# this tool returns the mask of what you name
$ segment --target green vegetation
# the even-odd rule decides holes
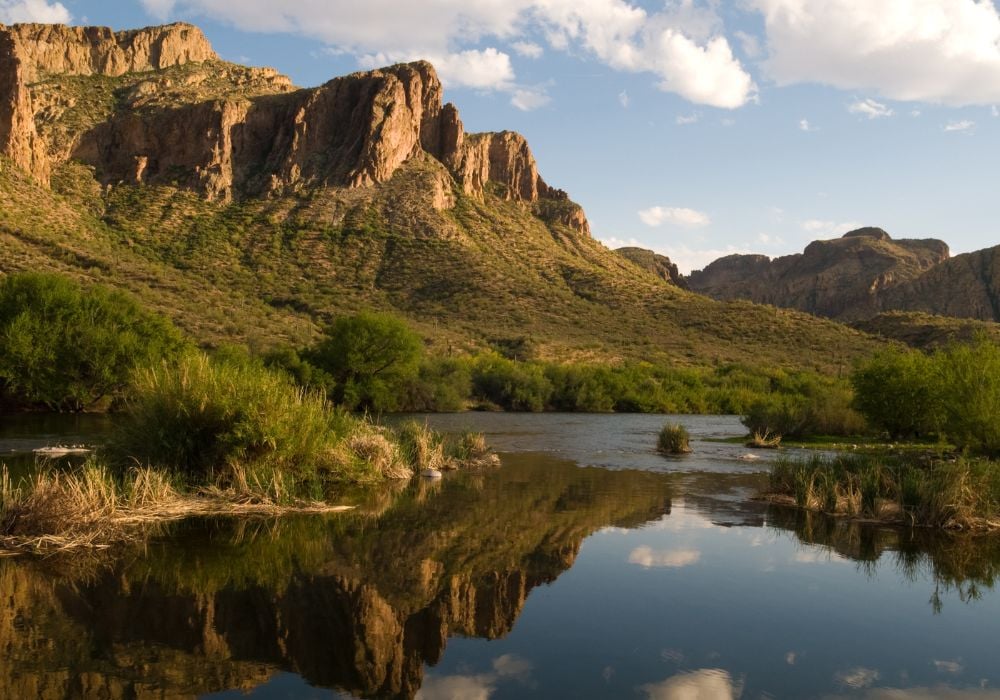
[[[769,495],[789,498],[800,508],[835,514],[887,520],[913,525],[961,529],[1000,528],[1000,469],[994,461],[970,459],[935,459],[922,463],[916,460],[865,455],[838,455],[831,458],[816,456],[800,460],[780,459],[771,470]]]
[[[971,344],[953,344],[928,355],[915,351],[884,351],[858,366],[852,377],[858,408],[874,426],[885,431],[893,439],[934,436],[964,451],[994,457],[1000,456],[1000,423],[996,420],[1000,412],[1000,347],[987,339],[981,338]]]
[[[43,406],[51,410],[81,410],[98,408],[120,398],[134,367],[174,357],[183,350],[186,344],[177,330],[167,321],[144,310],[131,297],[98,285],[83,287],[59,275],[23,273],[0,278],[0,402],[15,405]]]
[[[677,455],[690,453],[692,451],[689,444],[690,438],[689,434],[686,428],[679,424],[671,424],[667,423],[661,430],[658,436],[657,448],[659,452],[669,455]]]
[[[845,382],[808,374],[800,373],[782,377],[772,385],[773,390],[753,400],[744,413],[743,422],[752,434],[781,438],[800,438],[804,436],[857,435],[865,433],[868,429],[864,419],[852,406],[853,395],[850,386]]]

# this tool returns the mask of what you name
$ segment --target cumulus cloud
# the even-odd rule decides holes
[[[968,120],[958,120],[949,122],[942,128],[946,132],[968,132],[974,129],[975,125],[975,122]]]
[[[839,88],[874,90],[889,99],[941,103],[951,105],[990,104],[1000,99],[1000,15],[994,3],[988,0],[831,0],[807,3],[800,0],[748,0],[750,6],[763,13],[768,53],[764,68],[779,85],[819,81]]]
[[[539,56],[543,48],[524,36],[542,36],[552,49],[590,55],[618,71],[654,74],[661,90],[679,94],[690,101],[725,108],[738,108],[754,97],[756,89],[752,78],[733,54],[711,2],[703,6],[689,0],[669,4],[661,11],[651,13],[629,0],[592,0],[582,3],[572,0],[431,0],[419,3],[401,3],[396,0],[369,0],[363,4],[344,0],[289,0],[279,3],[267,0],[141,0],[149,12],[162,19],[179,12],[199,14],[225,21],[249,31],[290,32],[319,39],[340,50],[359,56],[418,57],[442,60],[473,46],[480,54],[498,49],[477,47],[483,41],[508,41],[515,52],[530,57]],[[492,87],[509,90],[510,76],[500,69]],[[451,72],[449,81],[462,80],[459,73]],[[468,80],[449,84],[471,86]]]
[[[840,236],[848,232],[862,227],[862,223],[855,221],[839,222],[817,219],[809,219],[804,221],[800,222],[800,226],[803,231],[813,236],[827,237]]]
[[[686,549],[656,550],[644,545],[636,548],[631,552],[628,559],[629,563],[636,564],[645,568],[683,568],[697,563],[700,559],[701,554],[699,550]]]
[[[510,102],[514,107],[523,111],[531,111],[547,104],[552,100],[543,88],[516,88],[513,93]]]
[[[801,119],[799,122],[799,130],[806,132],[812,132],[820,130],[810,123],[808,119]]]
[[[541,57],[544,52],[543,48],[534,42],[521,41],[517,41],[511,44],[511,48],[519,55],[527,58],[536,59]]]
[[[853,114],[857,114],[872,119],[883,118],[893,116],[894,111],[886,105],[869,98],[870,99],[858,100],[848,106],[848,111]]]
[[[44,0],[0,0],[0,23],[10,24],[17,23],[69,23],[72,18],[67,8],[60,2],[51,3]]]
[[[680,126],[689,125],[694,124],[698,122],[700,118],[696,112],[691,114],[683,115],[678,115],[675,120],[675,123]]]
[[[639,218],[647,225],[653,227],[659,226],[665,223],[670,223],[678,226],[694,228],[709,225],[712,221],[707,214],[693,209],[681,207],[667,207],[655,206],[638,212]]]

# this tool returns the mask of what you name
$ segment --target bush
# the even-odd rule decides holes
[[[477,399],[495,404],[506,410],[539,412],[546,409],[549,405],[553,390],[552,384],[546,376],[541,365],[534,363],[520,363],[502,358],[496,355],[487,355],[479,357],[473,368],[472,379],[474,395]]]
[[[894,440],[916,437],[923,437],[936,433],[940,426],[942,408],[934,361],[919,351],[899,349],[884,350],[858,366],[852,374],[851,380],[855,393],[855,405],[872,425],[885,431]]]
[[[128,383],[134,367],[177,356],[187,344],[169,321],[145,311],[131,298],[119,292],[95,285],[84,287],[64,277],[50,274],[14,274],[0,280],[0,392],[8,401],[42,405],[50,409],[76,411],[101,407],[120,397]]]
[[[213,360],[200,353],[190,353],[175,363],[164,363],[136,372],[128,413],[107,448],[118,464],[139,463],[173,470],[198,483],[213,483],[218,476],[225,478],[250,470],[262,478],[277,471],[299,484],[315,478],[320,470],[334,471],[343,464],[335,459],[334,446],[354,429],[355,419],[331,408],[322,396],[296,387],[285,376],[253,363],[230,360]]]
[[[955,345],[940,351],[933,358],[936,369],[943,432],[957,447],[979,454],[1000,456],[1000,347],[986,339],[981,339],[970,345]]]
[[[379,411],[394,411],[401,407],[400,397],[403,387],[416,376],[423,348],[421,338],[409,328],[404,321],[388,313],[363,312],[355,315],[338,318],[326,333],[326,337],[314,348],[304,353],[303,358],[330,375],[336,383],[333,394],[335,402],[351,409],[365,409]]]
[[[690,453],[692,451],[689,445],[689,434],[684,426],[677,424],[667,424],[661,430],[658,437],[657,448],[659,452],[666,454],[674,455]]]

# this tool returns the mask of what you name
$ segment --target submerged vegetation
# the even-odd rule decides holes
[[[779,459],[770,473],[769,495],[772,499],[789,501],[801,508],[833,514],[889,521],[912,525],[952,529],[1000,529],[1000,470],[995,462],[971,458],[918,460],[895,457],[844,454],[831,457],[815,456],[805,459]]]

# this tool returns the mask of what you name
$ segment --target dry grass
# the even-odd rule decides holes
[[[753,432],[750,438],[745,444],[746,447],[761,449],[777,449],[781,445],[782,435],[773,434],[767,430],[759,430]]]
[[[134,468],[119,480],[104,466],[90,461],[78,470],[63,472],[52,470],[44,471],[14,486],[5,467],[0,474],[0,550],[53,552],[87,548],[104,548],[144,537],[159,524],[194,516],[239,515],[276,515],[307,512],[336,512],[350,509],[320,502],[288,499],[272,485],[246,482],[240,487],[221,488],[214,486],[187,493],[178,490],[164,473],[151,468]]]

